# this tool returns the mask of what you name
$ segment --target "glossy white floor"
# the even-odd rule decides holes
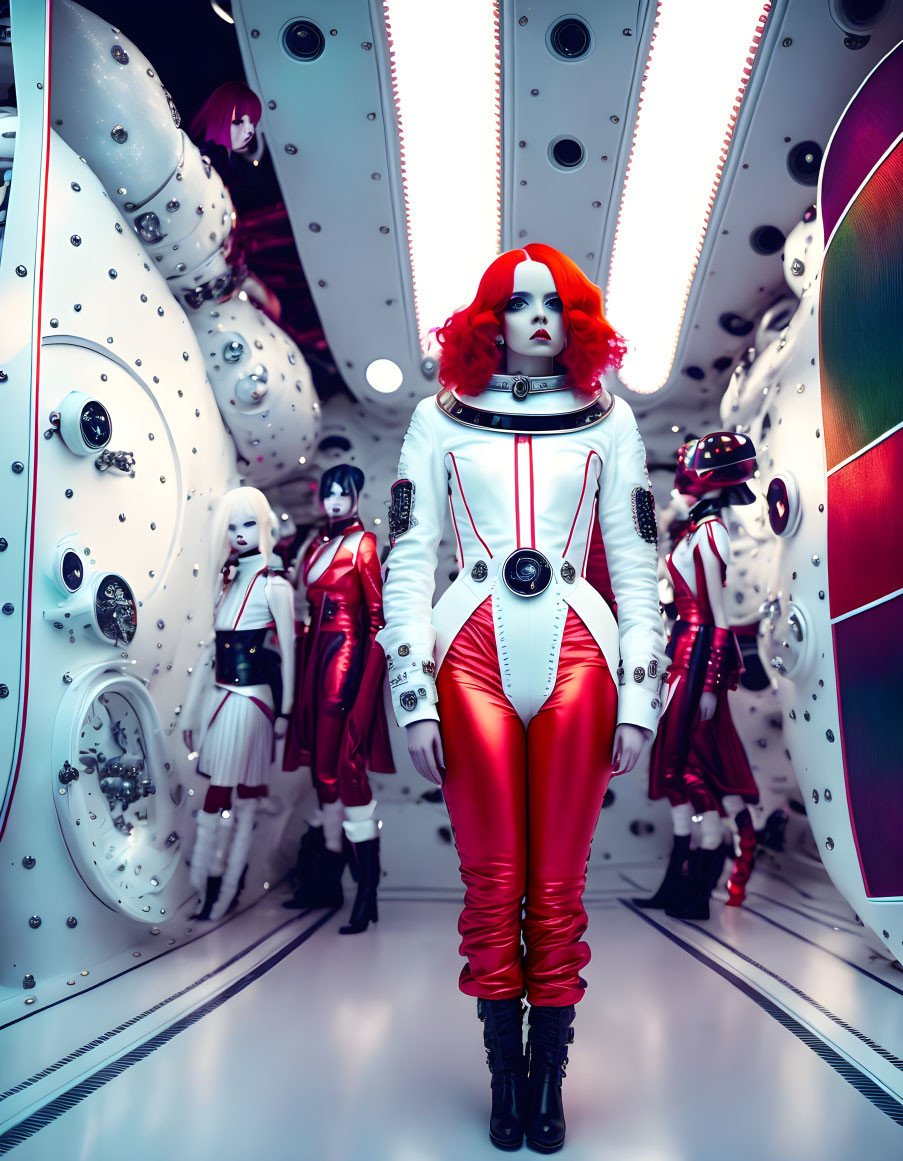
[[[359,937],[339,938],[339,917],[320,913],[292,918],[272,897],[200,938],[99,987],[5,1028],[0,1069],[0,1153],[15,1150],[17,1161],[143,1161],[160,1158],[224,1161],[261,1157],[276,1161],[474,1161],[499,1156],[485,1137],[488,1080],[473,1002],[456,992],[458,898],[452,891],[401,889],[383,892],[380,924]],[[659,871],[648,867],[593,871],[587,897],[593,950],[588,995],[580,1007],[565,1092],[569,1129],[565,1157],[625,1161],[844,1161],[860,1155],[879,1161],[903,1157],[903,974],[871,954],[847,907],[821,878],[813,891],[761,867],[755,872],[748,908],[727,911],[717,903],[709,924],[687,924],[632,910],[626,901],[636,885],[651,887]]]

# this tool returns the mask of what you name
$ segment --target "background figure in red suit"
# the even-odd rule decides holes
[[[634,900],[641,907],[663,908],[668,915],[688,919],[708,919],[710,895],[723,862],[721,814],[736,814],[741,849],[728,886],[731,904],[741,903],[755,852],[755,836],[747,804],[758,802],[758,789],[729,711],[728,691],[737,687],[743,662],[724,607],[723,591],[730,554],[729,532],[720,517],[724,507],[755,502],[747,483],[756,470],[755,449],[747,435],[717,431],[680,449],[675,480],[676,491],[695,500],[667,558],[678,614],[668,648],[672,660],[667,679],[663,715],[650,760],[649,795],[654,799],[668,796],[672,809],[674,844],[664,880],[653,898]],[[690,853],[690,823],[701,815],[701,849]]]
[[[415,408],[402,450],[390,511],[391,543],[384,594],[386,625],[378,637],[385,648],[393,706],[417,771],[444,789],[466,891],[459,927],[464,958],[460,989],[476,999],[492,1076],[491,1140],[500,1148],[517,1148],[524,1140],[543,1153],[559,1150],[566,1134],[560,1091],[576,1005],[587,986],[580,973],[590,957],[582,898],[592,838],[610,776],[631,770],[658,717],[665,644],[656,583],[655,520],[642,441],[628,404],[605,391],[599,376],[620,362],[624,343],[603,318],[601,293],[566,256],[548,246],[533,244],[500,256],[485,272],[473,303],[453,315],[437,334],[442,350],[439,393]],[[432,607],[437,551],[447,514],[454,528],[461,572]],[[619,620],[595,586],[605,587],[592,546],[598,524]],[[632,677],[619,691],[614,678],[623,655]],[[523,996],[530,1002],[527,1059],[523,1050]]]
[[[328,521],[303,552],[296,580],[305,587],[310,613],[309,624],[299,640],[298,682],[283,764],[286,771],[310,764],[320,809],[302,842],[297,871],[298,885],[294,898],[283,905],[292,908],[342,905],[341,877],[344,864],[342,829],[353,848],[359,887],[349,923],[339,930],[344,934],[358,933],[377,920],[377,889],[380,872],[378,822],[366,770],[394,773],[382,699],[385,657],[373,638],[383,625],[381,571],[375,535],[365,530],[357,514],[359,496],[365,474],[354,465],[340,464],[328,469],[321,478],[320,499]]]

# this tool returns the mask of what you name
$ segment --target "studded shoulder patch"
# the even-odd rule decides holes
[[[644,540],[657,545],[658,535],[653,495],[651,490],[635,487],[631,495],[631,504],[635,527],[638,535]]]
[[[388,513],[390,546],[394,547],[397,538],[410,530],[417,522],[413,516],[415,487],[412,481],[405,479],[401,479],[392,484],[390,491],[391,499]]]

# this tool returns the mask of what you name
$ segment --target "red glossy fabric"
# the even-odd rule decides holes
[[[725,794],[738,794],[751,804],[759,801],[758,789],[731,716],[726,686],[713,691],[709,663],[715,638],[722,639],[726,631],[715,627],[700,552],[694,551],[697,597],[668,557],[667,564],[674,588],[679,619],[672,631],[670,648],[673,658],[666,680],[664,709],[650,757],[649,798],[656,799],[667,796],[672,806],[690,802],[697,813],[721,809],[720,802]],[[714,716],[704,723],[699,716],[700,695],[708,688],[718,698]],[[738,675],[741,665],[739,649],[731,633],[736,662],[725,656],[723,667]],[[698,526],[689,526],[688,535]]]
[[[375,537],[365,531],[355,554],[343,545],[320,577],[306,587],[312,617],[299,653],[299,672],[283,767],[290,770],[310,761],[314,783],[321,803],[335,802],[340,798],[345,805],[366,805],[372,798],[366,773],[367,768],[383,773],[394,773],[382,699],[382,681],[363,681],[366,672],[373,672],[367,657],[375,648],[374,637],[383,624],[381,597],[381,573]],[[318,552],[328,543],[328,535],[316,540],[303,561],[302,576],[305,581]],[[342,746],[351,710],[356,718],[357,749]],[[342,535],[361,529],[359,525],[342,529]],[[362,737],[366,739],[366,751],[359,742]]]
[[[502,691],[490,600],[481,605],[457,635],[438,674],[439,709],[446,766],[445,793],[465,885],[465,904],[459,923],[461,953],[468,959],[459,979],[462,992],[488,1000],[525,995],[533,1004],[564,1005],[579,1002],[586,985],[579,972],[590,959],[590,947],[581,940],[588,924],[582,900],[591,841],[611,772],[611,755],[617,708],[617,691],[597,644],[573,611],[569,611],[564,631],[556,687],[526,730]]]

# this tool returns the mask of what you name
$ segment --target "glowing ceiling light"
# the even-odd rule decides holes
[[[746,87],[771,4],[762,0],[660,0],[616,230],[606,300],[610,322],[624,334],[629,348],[619,377],[632,390],[646,394],[659,390],[669,378],[690,289]]]
[[[365,377],[369,385],[376,391],[382,393],[392,393],[398,390],[403,382],[403,373],[400,367],[390,359],[378,359],[371,362],[366,369]]]
[[[414,286],[415,309],[422,347],[426,350],[430,330],[442,324],[451,312],[471,300],[484,269],[500,251],[500,72],[498,3],[494,0],[458,0],[450,5],[425,4],[422,0],[383,0],[400,139],[402,173]]]

